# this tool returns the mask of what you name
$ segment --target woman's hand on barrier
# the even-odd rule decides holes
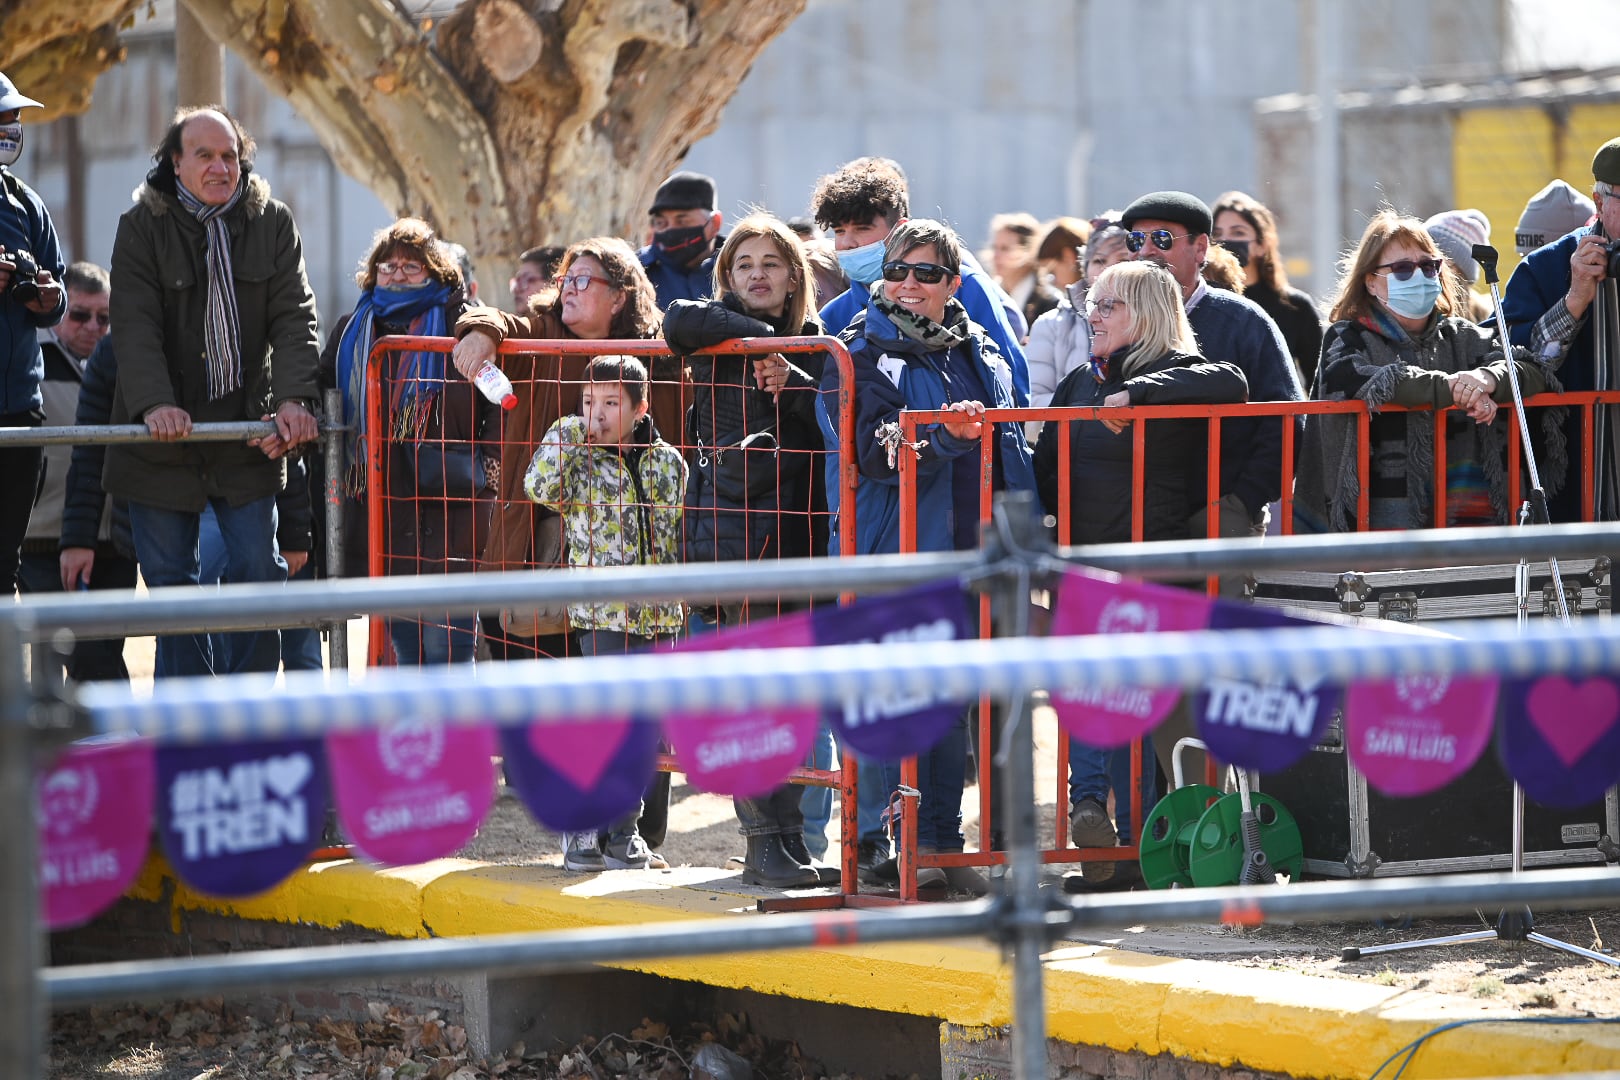
[[[961,420],[943,420],[941,425],[947,433],[958,440],[969,441],[978,440],[981,436],[984,405],[975,399],[950,404],[944,411],[960,414]]]
[[[753,366],[756,383],[762,391],[772,393],[774,397],[778,397],[782,389],[786,386],[789,375],[789,363],[781,353],[774,353],[767,356],[754,359]]]
[[[496,342],[487,334],[475,330],[464,335],[456,344],[452,353],[452,362],[458,372],[469,381],[473,380],[479,370],[487,364],[492,362],[496,352]]]
[[[1103,408],[1112,408],[1127,407],[1132,404],[1129,391],[1121,390],[1107,396],[1102,403]],[[1100,420],[1111,432],[1117,434],[1122,432],[1130,425],[1130,419],[1114,419],[1105,417]]]
[[[59,556],[60,578],[64,591],[71,592],[78,590],[82,584],[86,589],[89,585],[95,559],[95,549],[86,547],[69,547],[61,549]]]
[[[1477,369],[1458,373],[1448,376],[1454,403],[1478,423],[1488,423],[1495,419],[1497,407],[1491,396],[1497,385],[1494,375],[1487,371]]]

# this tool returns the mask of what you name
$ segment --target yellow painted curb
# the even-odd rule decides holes
[[[1363,1078],[1403,1046],[1436,1027],[1461,1020],[1507,1020],[1516,1011],[1418,991],[1201,960],[1158,957],[1099,946],[1073,946],[1049,953],[1044,967],[1049,1036],[1063,1041],[1309,1077]],[[587,877],[544,866],[504,867],[451,859],[406,868],[378,869],[347,861],[313,864],[267,893],[236,901],[198,895],[175,881],[168,866],[154,857],[130,891],[134,898],[168,903],[175,926],[186,910],[333,928],[358,927],[401,938],[447,937],[665,923],[677,934],[682,922],[752,916],[754,897],[732,891],[735,873],[705,868],[615,872]],[[990,942],[949,940],[625,962],[616,966],[666,977],[820,1002],[931,1017],[967,1029],[1004,1027],[1012,1023],[1011,974]],[[1403,1076],[1413,1079],[1620,1070],[1620,1025],[1488,1023],[1440,1034],[1417,1054]]]

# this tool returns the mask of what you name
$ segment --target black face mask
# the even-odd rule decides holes
[[[1251,242],[1246,240],[1237,240],[1229,239],[1216,242],[1233,254],[1240,267],[1246,268],[1249,262]]]
[[[693,262],[707,248],[704,225],[670,228],[653,233],[653,242],[659,256],[681,264]]]

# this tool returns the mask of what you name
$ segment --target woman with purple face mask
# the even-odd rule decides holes
[[[1395,529],[1507,523],[1509,519],[1506,439],[1512,437],[1508,418],[1499,414],[1498,404],[1513,401],[1506,360],[1494,332],[1458,315],[1467,311],[1462,283],[1419,220],[1386,209],[1373,216],[1356,248],[1347,257],[1322,350],[1314,395],[1319,400],[1363,400],[1374,411],[1368,448],[1358,446],[1356,418],[1350,413],[1307,417],[1296,481],[1295,529],[1302,532],[1351,531],[1357,528],[1359,455],[1370,454],[1370,529]],[[1377,414],[1387,404],[1453,408],[1445,426],[1446,516],[1437,522],[1433,510],[1434,425],[1428,415]],[[1541,409],[1532,418],[1548,440],[1540,458],[1542,479],[1549,494],[1560,488],[1568,463],[1560,409]],[[1553,374],[1520,348],[1513,359],[1523,396],[1560,389]]]

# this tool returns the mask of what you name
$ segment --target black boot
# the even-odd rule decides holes
[[[799,863],[785,851],[780,833],[746,837],[747,849],[742,879],[745,883],[776,889],[786,889],[812,887],[820,884],[819,874],[812,868]]]
[[[841,884],[841,871],[837,866],[818,865],[808,852],[802,832],[789,832],[781,834],[782,844],[787,854],[795,861],[814,870],[818,876],[818,883],[824,886]]]

